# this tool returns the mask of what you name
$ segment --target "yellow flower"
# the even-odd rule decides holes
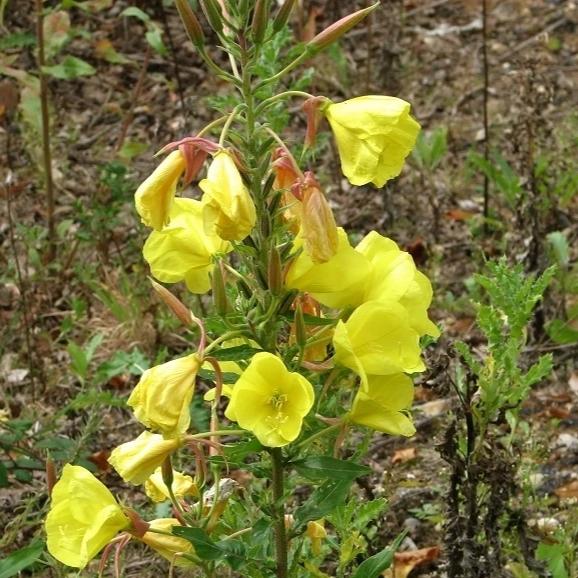
[[[124,514],[122,509],[108,489],[87,470],[83,467],[66,464],[63,470],[62,477],[53,488],[51,508],[48,514],[45,524],[48,551],[59,561],[71,567],[84,568],[93,557],[121,531],[130,526],[130,521]]]
[[[325,520],[321,519],[316,521],[310,521],[307,523],[306,536],[310,539],[312,548],[312,553],[316,556],[320,555],[321,551],[321,545],[323,540],[327,537],[327,533],[324,526],[324,521]]]
[[[150,499],[155,502],[162,502],[170,498],[169,491],[163,479],[162,468],[157,468],[153,474],[145,481],[145,492]],[[173,476],[172,491],[177,498],[189,495],[196,495],[199,491],[193,479],[189,476],[173,470]]]
[[[171,220],[169,214],[174,198],[178,181],[185,169],[185,160],[181,152],[177,150],[170,153],[155,170],[138,188],[135,194],[135,205],[143,223],[159,232]]]
[[[200,365],[200,360],[197,354],[192,354],[154,367],[144,372],[140,380],[130,396],[127,403],[133,410],[137,419],[145,426],[161,433],[166,437],[173,437],[185,433],[190,423],[190,413],[189,408],[193,397],[196,375]]]
[[[359,390],[354,400],[352,409],[348,416],[348,421],[393,435],[413,436],[415,432],[415,428],[410,417],[403,411],[410,408],[413,400],[414,390],[411,378],[400,373],[384,376],[368,376],[367,387]]]
[[[421,126],[410,115],[410,104],[396,97],[370,95],[358,97],[336,104],[330,104],[323,109],[333,131],[339,152],[343,173],[353,185],[361,185],[372,182],[378,187],[382,187],[387,181],[399,175],[402,169],[405,159],[413,148]]]
[[[150,521],[149,531],[144,534],[140,539],[144,543],[148,545],[165,558],[175,565],[180,567],[195,565],[195,562],[183,557],[182,554],[194,554],[195,552],[192,544],[183,538],[171,535],[157,533],[152,530],[171,532],[173,526],[181,526],[180,522],[174,518],[162,518]]]
[[[211,233],[215,232],[221,239],[241,241],[249,235],[256,222],[256,212],[254,204],[231,155],[225,151],[220,151],[215,156],[208,170],[207,178],[202,180],[198,185],[204,193],[202,200],[205,224],[205,230]]]
[[[367,258],[371,266],[371,274],[365,286],[364,302],[371,301],[393,301],[398,302],[406,308],[410,318],[410,325],[421,335],[427,334],[433,337],[439,336],[440,332],[436,325],[428,319],[427,310],[432,300],[432,291],[431,284],[425,275],[416,269],[412,256],[408,253],[400,250],[395,242],[378,234],[376,231],[372,231],[357,245],[356,250]]]
[[[175,200],[170,212],[170,223],[160,231],[153,231],[145,243],[143,250],[144,257],[150,266],[152,274],[158,280],[167,283],[174,283],[184,280],[189,290],[194,293],[206,293],[211,287],[210,274],[213,268],[213,256],[217,254],[231,251],[231,245],[214,234],[208,234],[203,231],[203,211],[201,202],[190,199],[181,198]]]
[[[365,288],[366,280],[370,273],[370,265],[367,259],[350,245],[346,233],[342,228],[338,228],[338,245],[336,254],[325,263],[314,263],[308,253],[304,251],[293,261],[287,273],[285,283],[287,288],[309,293],[318,301],[324,305],[335,308],[344,308],[356,305],[361,302]],[[296,248],[302,247],[302,242],[298,237],[295,244]]]
[[[239,426],[252,432],[265,447],[280,447],[286,445],[296,439],[300,433],[303,419],[311,409],[314,401],[314,391],[309,381],[299,374],[288,371],[281,359],[270,353],[262,352],[255,355],[248,366],[234,386],[230,402],[225,414],[228,419],[238,422]]]
[[[372,301],[363,304],[354,311],[346,322],[340,321],[335,329],[333,340],[335,351],[335,361],[351,369],[360,375],[363,385],[367,387],[367,375],[388,375],[401,372],[411,373],[425,370],[425,366],[420,358],[419,335],[410,325],[408,313],[404,307],[394,302],[383,303]]]
[[[178,438],[166,439],[160,435],[145,431],[140,436],[115,448],[109,457],[108,461],[125,481],[135,485],[143,484],[162,464],[166,458],[176,451],[180,446],[182,441]]]

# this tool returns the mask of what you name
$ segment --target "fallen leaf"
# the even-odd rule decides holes
[[[402,552],[396,553],[394,557],[394,568],[388,570],[383,574],[384,578],[407,578],[411,571],[418,566],[437,559],[440,553],[440,546],[435,546],[412,551]]]
[[[417,454],[417,448],[413,447],[405,448],[395,451],[392,459],[392,463],[395,464],[400,463],[404,463],[416,458]]]
[[[108,457],[110,456],[110,452],[106,450],[101,450],[94,453],[89,456],[88,460],[95,464],[100,471],[104,472],[109,470],[110,466],[108,462]]]
[[[573,372],[570,377],[568,383],[570,387],[570,388],[574,394],[578,395],[578,372]]]
[[[559,498],[563,499],[578,498],[578,479],[571,482],[554,490],[554,492]]]
[[[446,213],[446,217],[450,220],[457,221],[466,221],[474,217],[475,213],[470,212],[459,209],[452,209]]]
[[[425,415],[429,417],[435,417],[445,413],[451,409],[452,403],[451,399],[447,398],[427,402],[418,406],[417,405],[417,409]]]

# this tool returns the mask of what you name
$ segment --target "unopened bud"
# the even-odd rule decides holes
[[[175,0],[176,6],[189,38],[196,47],[203,47],[205,38],[200,24],[189,4],[187,0]]]
[[[281,292],[283,285],[282,263],[279,252],[276,247],[273,247],[269,253],[268,268],[268,287],[275,296]]]
[[[292,12],[296,4],[296,0],[285,0],[284,4],[280,8],[273,22],[273,30],[277,32],[284,28],[288,22]]]
[[[202,0],[201,5],[204,13],[209,23],[213,30],[219,34],[223,32],[223,17],[222,13],[221,8],[217,0]]]
[[[46,472],[46,480],[47,492],[50,497],[53,489],[56,482],[56,473],[55,466],[54,462],[49,455],[46,460],[45,468]]]
[[[172,487],[174,479],[174,473],[173,471],[171,457],[167,456],[163,462],[161,468],[162,478],[164,483],[169,490],[170,491]]]
[[[255,5],[252,23],[252,32],[254,41],[258,44],[262,43],[266,32],[269,18],[270,6],[270,0],[257,0]]]
[[[314,263],[324,263],[331,259],[337,251],[339,239],[336,223],[330,206],[316,181],[311,173],[306,173],[303,194],[303,203],[301,219],[301,233],[304,240],[305,250]]]
[[[164,287],[152,279],[149,278],[154,289],[157,294],[172,311],[181,322],[187,326],[188,326],[194,321],[190,311],[180,300]]]
[[[379,1],[377,3],[364,9],[355,12],[337,21],[321,32],[308,42],[307,48],[312,49],[316,52],[325,48],[340,38],[365,18],[379,6]]]
[[[293,515],[289,514],[285,514],[284,519],[284,523],[286,530],[290,530],[295,524],[295,519]]]
[[[225,316],[228,311],[228,306],[224,274],[221,262],[217,262],[214,268],[212,278],[212,297],[216,312],[221,316]]]
[[[300,302],[298,302],[296,307],[294,316],[295,334],[295,339],[298,346],[302,349],[305,347],[307,340],[307,332],[304,319],[302,306]]]

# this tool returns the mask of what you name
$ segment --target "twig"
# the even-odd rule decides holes
[[[482,0],[482,34],[483,42],[482,46],[484,87],[483,90],[483,113],[484,135],[484,158],[487,166],[489,162],[489,131],[488,110],[489,88],[489,67],[487,51],[487,0]],[[486,171],[484,174],[483,197],[483,214],[484,220],[483,229],[485,234],[488,234],[489,203],[489,178]]]
[[[162,1],[157,3],[157,4],[163,23],[164,28],[167,36],[173,62],[178,94],[181,106],[185,130],[189,133],[189,119],[187,115],[187,111],[185,101],[185,94],[180,72],[180,68],[173,38],[164,6]]]
[[[38,74],[40,85],[41,117],[42,117],[42,141],[44,172],[46,190],[47,208],[48,240],[48,263],[54,259],[56,252],[56,233],[54,217],[54,200],[52,166],[51,156],[50,133],[50,121],[48,105],[48,89],[46,76],[43,71],[45,64],[44,37],[43,24],[43,0],[36,0],[37,31],[38,53]]]
[[[151,47],[147,44],[145,55],[139,77],[132,94],[131,99],[130,106],[123,122],[120,135],[117,142],[116,151],[118,152],[122,147],[126,138],[128,130],[133,119],[134,114],[134,110],[139,99],[145,80],[151,53]]]

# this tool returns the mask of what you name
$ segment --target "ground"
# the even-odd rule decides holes
[[[138,2],[160,29],[167,50],[164,56],[148,46],[144,37],[148,24],[135,17],[120,16],[130,2],[85,2],[89,10],[69,9],[70,25],[57,19],[51,34],[73,37],[47,64],[72,54],[94,66],[93,74],[70,79],[49,78],[51,134],[58,242],[56,258],[50,262],[47,251],[45,186],[42,177],[37,101],[30,97],[30,75],[35,74],[34,15],[27,4],[8,1],[4,14],[4,37],[0,59],[0,139],[3,169],[1,189],[3,217],[0,226],[0,384],[0,423],[27,432],[11,446],[4,437],[2,459],[9,471],[0,495],[0,551],[8,553],[29,543],[39,531],[39,515],[46,507],[43,462],[48,448],[58,457],[90,459],[100,468],[107,482],[126,494],[128,490],[106,469],[106,452],[130,433],[129,413],[119,406],[136,382],[137,365],[184,350],[179,327],[151,294],[140,250],[146,235],[134,212],[131,194],[157,163],[151,156],[165,144],[202,128],[212,117],[206,99],[222,93],[224,87],[207,73],[183,31],[172,3]],[[432,172],[410,160],[401,177],[383,189],[352,187],[342,178],[336,153],[328,146],[318,169],[340,224],[361,234],[374,229],[395,239],[431,278],[435,293],[432,317],[444,328],[440,341],[428,350],[430,369],[417,389],[415,415],[418,434],[410,440],[376,435],[369,455],[374,474],[364,490],[391,500],[378,535],[391,540],[403,527],[409,530],[404,549],[441,546],[448,469],[437,450],[457,400],[442,383],[455,362],[451,344],[458,338],[484,352],[471,301],[471,276],[483,267],[483,259],[506,254],[531,272],[541,271],[553,261],[546,235],[561,230],[568,241],[570,264],[576,260],[578,196],[544,205],[541,199],[558,193],[533,187],[529,169],[540,156],[558,173],[575,171],[578,89],[578,8],[565,0],[488,0],[486,46],[488,61],[487,113],[489,150],[500,152],[517,172],[528,195],[513,204],[493,180],[488,191],[492,228],[485,232],[480,223],[484,208],[483,177],[468,159],[473,151],[484,153],[484,37],[480,0],[386,0],[368,23],[356,28],[338,48],[309,62],[315,73],[308,91],[338,100],[362,94],[388,94],[407,99],[425,132],[446,128],[448,151]],[[522,447],[524,469],[539,499],[527,514],[531,521],[557,519],[565,524],[570,518],[560,490],[578,478],[577,343],[554,343],[543,328],[561,313],[561,301],[573,299],[554,286],[544,298],[525,353],[529,364],[541,352],[553,352],[556,367],[551,377],[536,387],[521,412],[528,431]],[[294,32],[304,38],[364,3],[321,0],[304,4]],[[127,561],[126,576],[153,576],[158,562],[134,554]],[[443,576],[444,553],[415,569],[411,576]],[[298,139],[305,122],[302,115],[294,121],[288,139]]]

